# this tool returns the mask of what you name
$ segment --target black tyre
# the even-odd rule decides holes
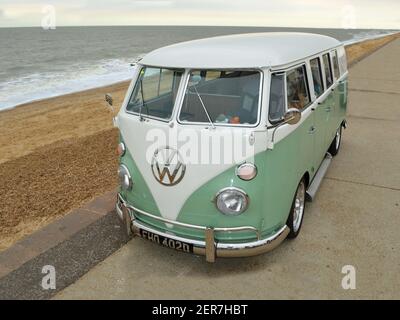
[[[288,238],[296,238],[300,231],[302,225],[304,214],[305,209],[306,189],[306,185],[304,177],[300,182],[296,190],[296,194],[295,194],[291,208],[287,222],[287,226],[291,229],[288,235]]]
[[[342,125],[340,125],[336,132],[335,137],[330,146],[328,150],[329,153],[333,156],[335,156],[339,151],[341,143],[342,131]]]

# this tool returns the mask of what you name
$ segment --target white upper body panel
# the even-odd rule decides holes
[[[271,32],[267,33],[255,33],[221,36],[178,43],[155,50],[146,55],[140,62],[140,64],[152,66],[176,68],[207,69],[231,69],[272,67],[284,65],[341,45],[341,42],[331,37],[308,33]]]

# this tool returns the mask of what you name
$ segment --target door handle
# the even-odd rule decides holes
[[[308,133],[311,134],[315,133],[316,129],[315,126],[311,126],[309,129]]]
[[[331,110],[331,107],[329,106],[327,107],[326,107],[325,111],[328,112],[332,111]]]

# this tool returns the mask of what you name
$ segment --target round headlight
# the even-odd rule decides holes
[[[130,174],[128,169],[125,165],[121,164],[119,167],[118,172],[118,174],[120,182],[121,187],[125,190],[128,190],[132,188],[133,182]]]
[[[122,142],[120,142],[117,147],[117,150],[116,151],[118,156],[122,157],[125,153],[126,149],[125,144]]]
[[[246,181],[251,180],[256,177],[257,173],[257,168],[254,164],[250,163],[243,163],[236,168],[236,173],[239,178]]]
[[[216,205],[219,211],[220,211],[224,214],[233,216],[238,215],[242,213],[247,209],[249,201],[248,195],[243,191],[237,188],[231,188],[227,188],[220,190],[216,196]]]

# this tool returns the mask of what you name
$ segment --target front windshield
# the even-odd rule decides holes
[[[259,108],[260,72],[256,71],[238,71],[195,70],[191,72],[179,118],[180,122],[187,122],[208,123],[223,124],[234,124],[253,125],[257,123]]]
[[[180,82],[183,72],[180,70],[175,70],[162,68],[144,67],[141,70],[133,91],[126,108],[127,111],[134,112],[145,116],[149,116],[168,120],[171,116]]]

